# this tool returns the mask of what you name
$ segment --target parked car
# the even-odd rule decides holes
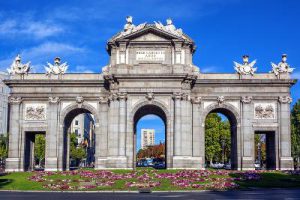
[[[229,170],[233,169],[232,168],[231,163],[228,163],[224,165],[224,169]]]
[[[215,169],[220,169],[224,168],[224,164],[222,163],[214,163],[216,164],[213,163],[209,166]]]
[[[156,162],[153,166],[153,168],[158,169],[165,169],[166,167],[166,166],[165,162]]]
[[[259,162],[255,162],[254,165],[255,169],[257,170],[261,170],[262,168],[261,164]]]

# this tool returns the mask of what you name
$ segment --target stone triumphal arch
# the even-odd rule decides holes
[[[109,55],[109,64],[103,68],[102,73],[86,74],[74,74],[66,73],[67,65],[56,58],[54,64],[48,64],[46,74],[30,73],[30,64],[22,64],[20,56],[15,59],[9,71],[11,75],[5,82],[11,89],[10,103],[9,154],[6,164],[6,171],[23,171],[29,169],[32,142],[29,136],[38,132],[45,134],[46,142],[45,170],[68,170],[67,130],[73,118],[80,113],[92,113],[95,118],[95,169],[126,168],[135,168],[135,141],[136,123],[143,115],[152,114],[158,115],[165,122],[167,168],[177,168],[204,169],[205,153],[205,131],[204,126],[207,115],[213,112],[219,112],[227,116],[231,124],[232,144],[232,164],[235,169],[254,169],[255,154],[254,137],[256,132],[267,132],[272,136],[270,149],[273,169],[290,169],[294,166],[291,154],[290,125],[290,88],[295,82],[288,74],[293,71],[286,62],[286,55],[282,55],[282,60],[278,65],[272,64],[272,72],[256,74],[255,61],[249,63],[248,56],[244,56],[242,64],[234,62],[236,73],[229,74],[213,74],[201,73],[193,63],[192,58],[195,51],[195,44],[192,39],[174,26],[169,19],[167,25],[159,23],[134,25],[130,16],[123,30],[111,38],[107,44],[107,51]]]

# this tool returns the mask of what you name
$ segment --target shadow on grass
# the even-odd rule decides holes
[[[13,183],[13,180],[11,179],[0,179],[0,189],[4,188],[4,187]]]
[[[237,180],[233,182],[237,183],[240,187],[241,189],[246,188],[300,188],[300,176],[296,175],[292,175],[286,174],[279,172],[263,172],[258,174],[262,177],[258,180]],[[231,177],[240,177],[242,176],[238,173],[233,173],[228,175]]]

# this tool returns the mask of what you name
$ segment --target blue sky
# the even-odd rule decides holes
[[[35,72],[44,72],[43,66],[48,62],[52,62],[54,57],[59,56],[71,66],[69,72],[100,72],[102,67],[108,64],[108,56],[105,49],[107,40],[122,29],[127,15],[132,15],[134,24],[157,21],[165,22],[168,17],[172,18],[176,27],[180,28],[196,42],[197,50],[194,56],[194,63],[205,73],[219,72],[226,73],[234,73],[233,61],[240,61],[243,54],[250,54],[250,60],[257,59],[258,73],[271,71],[270,61],[278,63],[282,53],[288,54],[288,63],[297,69],[293,74],[293,78],[300,78],[300,28],[299,24],[300,14],[300,1],[294,0],[196,0],[181,1],[175,0],[170,1],[160,0],[123,0],[95,1],[63,0],[41,1],[0,0],[0,70],[5,70],[11,63],[16,54],[21,53],[23,62],[31,61]],[[300,98],[300,87],[298,82],[292,89],[292,96],[294,101]]]
[[[155,131],[155,144],[158,144],[165,141],[165,125],[162,119],[159,117],[155,115],[150,114],[143,117],[138,121],[137,126],[137,141],[136,146],[137,150],[141,148],[141,129],[154,129]]]

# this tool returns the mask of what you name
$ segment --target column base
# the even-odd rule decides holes
[[[22,170],[19,165],[20,165],[20,158],[7,158],[6,161],[5,171],[8,172],[20,172],[24,171],[23,167]]]
[[[205,169],[204,164],[202,157],[183,156],[182,156],[173,156],[173,164],[172,169],[194,169],[203,170]]]
[[[242,165],[241,169],[244,170],[255,170],[254,162],[254,158],[252,157],[242,157]],[[239,168],[238,170],[240,170]]]
[[[127,157],[125,156],[112,156],[110,157],[106,157],[106,161],[105,158],[99,158],[96,160],[101,162],[97,165],[99,166],[107,169],[128,169],[127,164]],[[106,165],[103,165],[104,164]]]
[[[280,170],[294,170],[293,159],[292,157],[280,157]]]
[[[45,159],[45,171],[58,171],[58,167],[57,164],[58,158],[56,157],[49,157]]]

